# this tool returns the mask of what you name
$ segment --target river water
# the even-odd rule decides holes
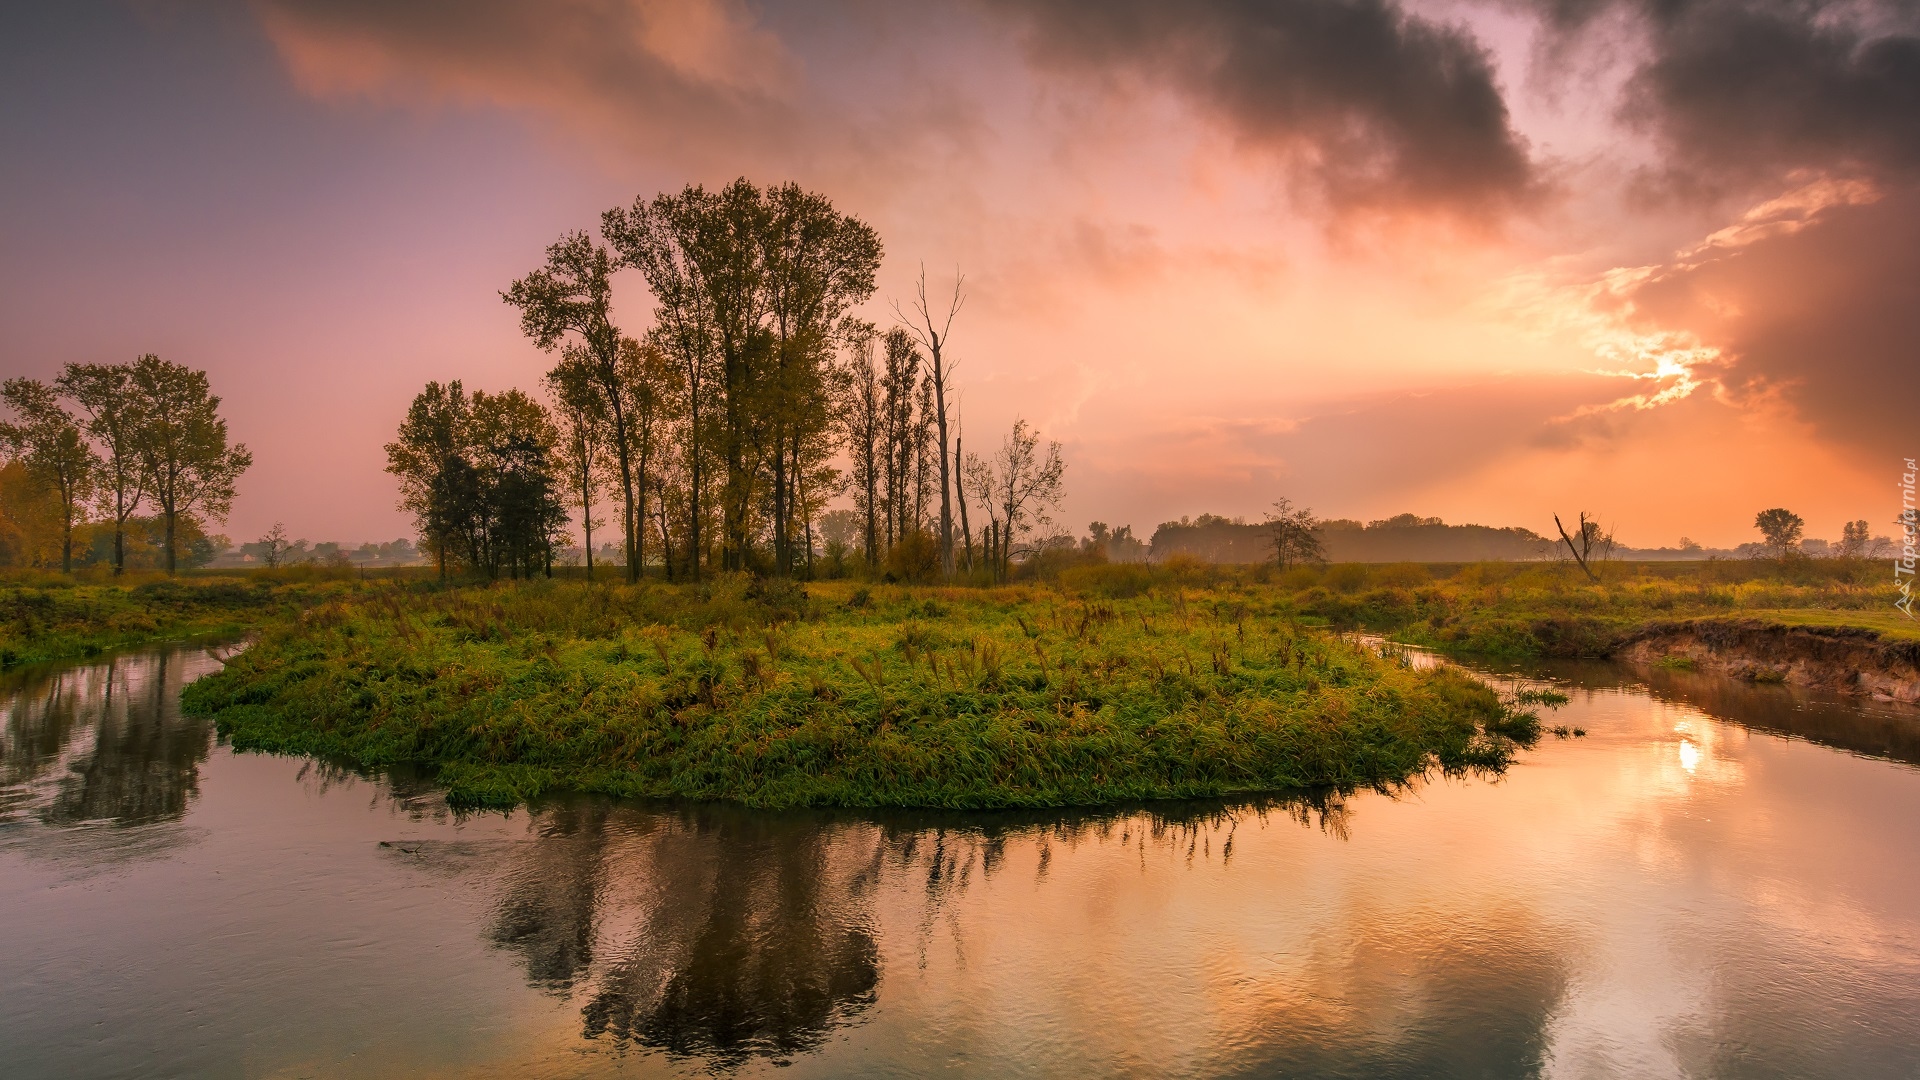
[[[233,753],[177,708],[180,686],[218,665],[206,650],[178,647],[4,677],[0,698],[0,1074],[8,1077],[781,1076],[1920,1077],[1920,716],[1914,710],[1696,676],[1568,664],[1526,672],[1573,698],[1544,718],[1588,735],[1546,739],[1501,780],[1435,778],[1407,791],[1315,801],[1153,806],[1103,814],[782,813],[566,799],[508,815],[457,816],[417,777],[361,777],[308,760]]]

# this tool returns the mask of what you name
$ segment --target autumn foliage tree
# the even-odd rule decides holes
[[[62,518],[61,565],[64,572],[73,570],[73,529],[93,488],[101,460],[85,438],[75,418],[61,404],[55,389],[37,380],[16,377],[0,385],[0,398],[16,417],[12,423],[0,423],[0,443],[20,463],[29,482],[58,500]]]

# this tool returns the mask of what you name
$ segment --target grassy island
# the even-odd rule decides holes
[[[374,583],[269,628],[224,670],[187,688],[187,708],[212,715],[237,748],[340,757],[370,767],[411,761],[433,766],[457,805],[509,805],[549,789],[732,800],[757,805],[998,807],[1075,805],[1322,786],[1393,785],[1427,769],[1501,768],[1538,725],[1460,671],[1418,671],[1292,619],[1284,594],[1243,581],[1111,589],[1013,586],[993,589],[766,583],[731,577],[698,586],[537,581],[486,586]]]

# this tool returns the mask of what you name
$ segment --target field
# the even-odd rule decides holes
[[[330,756],[370,767],[410,761],[434,766],[456,805],[509,805],[552,788],[737,801],[758,805],[997,807],[1079,805],[1299,788],[1397,784],[1431,767],[1501,769],[1539,727],[1457,670],[1417,671],[1328,632],[1298,626],[1277,591],[1244,581],[1192,588],[1171,579],[1121,597],[1035,585],[992,589],[766,583],[733,577],[698,587],[541,581],[441,588],[419,584],[362,588],[272,627],[224,670],[189,687],[186,707],[211,715],[237,748]]]
[[[1885,563],[1801,558],[1783,566],[1772,560],[1601,565],[1599,583],[1589,582],[1574,566],[1550,563],[1485,563],[1454,566],[1413,564],[1367,565],[1351,564],[1286,571],[1238,571],[1265,582],[1279,594],[1275,600],[1304,619],[1387,634],[1400,641],[1468,653],[1515,656],[1605,656],[1625,634],[1652,621],[1740,616],[1793,625],[1859,626],[1897,637],[1919,636],[1920,627],[1893,607],[1892,573]]]

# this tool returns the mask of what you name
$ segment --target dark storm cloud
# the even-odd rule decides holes
[[[1666,156],[1662,177],[1679,190],[1714,194],[1741,189],[1796,169],[1910,173],[1920,168],[1920,5],[1856,0],[1532,0],[1533,8],[1558,35],[1591,33],[1600,15],[1610,9],[1624,12],[1645,48],[1625,89],[1620,116],[1630,124],[1657,137]]]
[[[1719,379],[1734,395],[1779,393],[1826,439],[1892,456],[1914,454],[1914,380],[1920,373],[1920,190],[1909,186],[1869,204],[1829,207],[1804,229],[1777,234],[1661,275],[1632,297],[1642,316],[1663,324],[1689,326],[1732,359]]]
[[[1413,16],[1389,0],[1204,0],[1176,5],[1144,0],[993,0],[1024,26],[1032,55],[1043,65],[1083,75],[1125,75],[1170,87],[1217,118],[1246,143],[1277,149],[1311,170],[1335,205],[1451,209],[1483,214],[1527,199],[1538,183],[1523,140],[1514,131],[1487,52],[1465,29]]]
[[[1873,23],[1847,19],[1854,6],[1836,4],[1734,3],[1719,1],[1657,7],[1652,17],[1655,53],[1630,83],[1627,115],[1660,131],[1679,165],[1744,175],[1777,169],[1850,167],[1907,172],[1920,165],[1920,40],[1911,27],[1879,33]]]

